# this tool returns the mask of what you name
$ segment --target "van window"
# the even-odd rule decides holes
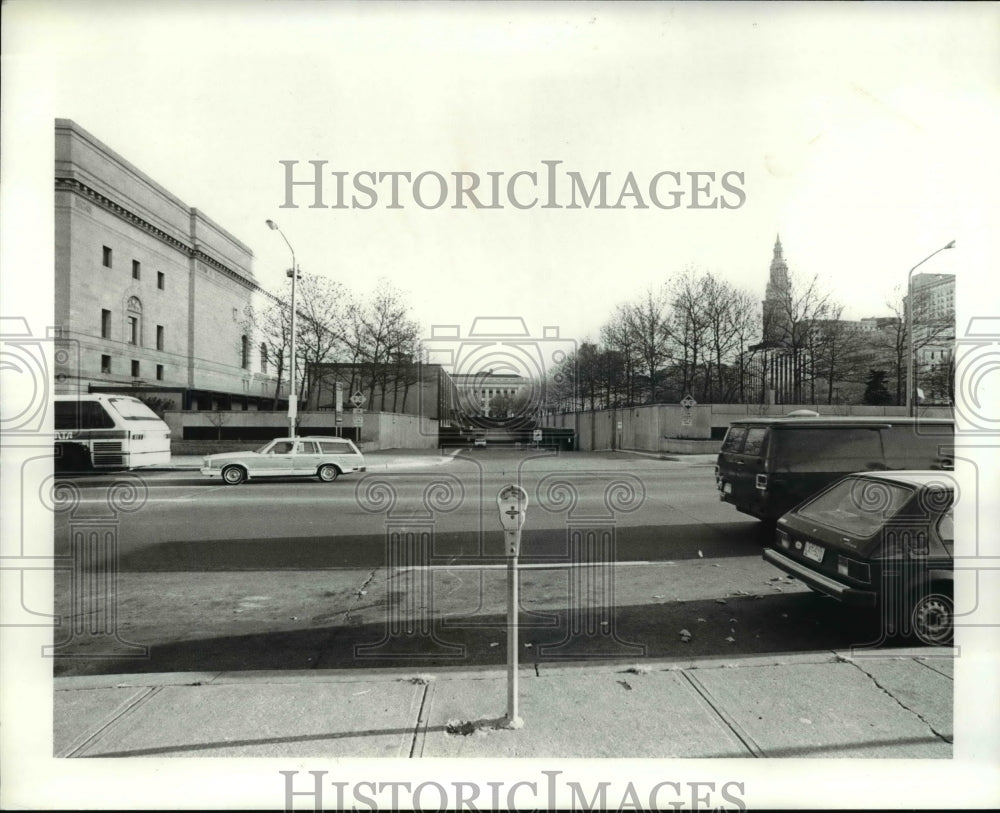
[[[836,471],[842,469],[840,461],[856,461],[853,471],[864,469],[867,462],[882,463],[882,450],[878,428],[840,427],[824,428],[789,428],[776,432],[771,457],[780,462],[781,466],[790,465],[814,464],[821,469]],[[845,470],[851,470],[853,466],[848,465]]]
[[[747,427],[741,426],[731,426],[728,431],[724,441],[721,447],[721,451],[726,452],[738,452],[742,446],[747,433]]]
[[[745,443],[744,444],[743,453],[749,455],[761,455],[765,439],[768,431],[767,427],[752,427],[748,430]]]
[[[886,462],[891,468],[913,468],[924,469],[929,468],[942,457],[951,458],[954,454],[954,439],[953,430],[940,434],[941,427],[929,427],[897,425],[883,431],[883,436],[885,448]],[[928,429],[936,430],[933,434]]]

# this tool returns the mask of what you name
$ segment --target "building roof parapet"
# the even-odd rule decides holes
[[[190,207],[150,177],[72,120],[57,118],[55,122],[56,138],[55,189],[73,191],[184,254],[204,258],[208,264],[253,289],[265,292],[253,280],[251,249],[195,207]],[[152,195],[144,205],[142,194]]]

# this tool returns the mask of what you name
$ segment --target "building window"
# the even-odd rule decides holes
[[[104,374],[111,374],[111,355],[101,355],[101,372]]]
[[[142,306],[138,297],[129,297],[126,308],[127,312],[127,332],[126,339],[128,343],[137,346],[141,346],[142,342],[141,316],[142,310]]]
[[[140,362],[137,360],[131,360],[131,374],[132,378],[138,378],[140,375]]]
[[[156,381],[163,381],[164,368],[163,364],[156,364]]]
[[[244,334],[241,338],[241,367],[246,370],[249,366],[249,338]]]
[[[268,351],[266,343],[262,343],[260,346],[260,370],[262,374],[266,374],[268,370]]]
[[[156,325],[156,349],[162,351],[164,348],[164,327],[161,325]]]
[[[111,311],[106,309],[102,309],[101,314],[101,337],[108,340],[111,336]]]
[[[164,291],[165,285],[165,276],[164,272],[157,272],[157,288]]]
[[[102,246],[103,254],[103,266],[108,268],[112,268],[112,249],[107,246]]]
[[[136,280],[140,279],[141,266],[139,260],[132,260],[132,278]]]

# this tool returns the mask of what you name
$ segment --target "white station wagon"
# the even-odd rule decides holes
[[[200,472],[207,477],[220,478],[226,484],[237,485],[248,479],[262,477],[317,477],[324,482],[333,482],[342,474],[366,471],[365,459],[362,454],[350,439],[332,437],[300,437],[296,438],[276,438],[255,451],[222,453],[205,456]]]

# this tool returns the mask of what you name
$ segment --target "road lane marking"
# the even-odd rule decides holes
[[[610,565],[617,567],[646,566],[652,565],[669,566],[677,566],[676,561],[637,561],[619,562],[598,561],[594,562],[562,562],[518,564],[518,570],[524,570],[533,569],[537,570],[546,569],[550,570],[589,567],[604,567]],[[497,563],[448,565],[421,565],[395,569],[394,573],[402,573],[414,571],[455,570],[498,570],[507,568],[506,562],[502,564]]]

